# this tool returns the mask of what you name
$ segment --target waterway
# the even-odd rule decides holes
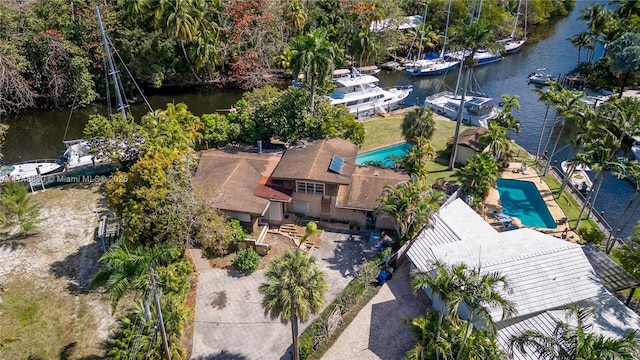
[[[577,64],[578,52],[566,39],[587,28],[583,21],[577,20],[580,10],[597,2],[578,0],[572,13],[565,18],[559,19],[529,34],[529,41],[520,52],[506,56],[504,61],[476,68],[474,80],[474,89],[493,97],[498,97],[503,94],[518,95],[521,108],[513,113],[522,123],[521,134],[512,134],[512,138],[527,151],[535,154],[546,107],[538,101],[538,96],[532,91],[533,85],[527,85],[527,75],[539,68],[546,68],[549,74],[566,74]],[[64,149],[62,141],[82,137],[82,132],[90,114],[106,114],[106,105],[96,104],[86,108],[73,110],[63,109],[50,111],[32,110],[6,116],[3,120],[11,126],[3,149],[4,162],[9,163],[42,158],[58,158]],[[197,115],[231,107],[243,94],[238,90],[203,89],[196,92],[167,95],[148,96],[152,108],[161,109],[168,103],[186,102],[190,111]],[[380,74],[381,86],[413,84],[414,90],[407,100],[407,104],[423,104],[426,97],[436,92],[455,88],[457,70],[443,76],[429,77],[412,77],[402,72],[384,72]],[[596,209],[605,210],[605,218],[612,224],[618,218],[635,190],[627,183],[608,175],[596,201]],[[140,104],[131,106],[132,113],[138,118],[147,112],[146,106]],[[557,148],[562,148],[572,136],[572,129],[566,129]],[[566,148],[555,156],[560,162],[570,155],[570,149]],[[622,235],[627,236],[632,229],[628,228]],[[548,117],[553,120],[553,111]],[[599,1],[604,5],[608,3]]]

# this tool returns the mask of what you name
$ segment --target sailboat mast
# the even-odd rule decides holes
[[[441,51],[440,58],[444,59],[445,49],[448,37],[448,32],[450,17],[452,0],[449,0],[446,23],[445,32],[444,36],[442,49]]]
[[[511,35],[511,39],[515,39],[515,35],[517,28],[518,20],[520,13],[522,0],[519,0],[518,6],[517,9],[516,17]]]
[[[101,33],[103,44],[105,51],[109,68],[109,74],[111,75],[115,90],[115,92],[118,109],[121,113],[123,119],[127,119],[126,111],[125,110],[126,106],[124,104],[122,96],[120,92],[120,88],[119,83],[117,77],[117,72],[114,66],[113,61],[107,39],[104,29],[98,5],[95,9],[99,27]]]

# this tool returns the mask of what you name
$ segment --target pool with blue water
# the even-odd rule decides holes
[[[499,179],[496,181],[502,207],[502,212],[510,216],[519,218],[523,225],[530,227],[535,227],[555,229],[557,225],[540,194],[535,184],[531,182],[511,179]]]
[[[390,166],[394,164],[393,160],[390,159],[390,156],[395,156],[399,157],[405,155],[411,148],[412,150],[412,145],[405,142],[367,152],[357,155],[356,160],[356,165],[365,165],[369,162],[381,162],[385,166]]]

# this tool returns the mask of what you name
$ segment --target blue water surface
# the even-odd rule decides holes
[[[511,179],[499,179],[496,181],[502,206],[502,212],[510,216],[519,218],[522,224],[529,227],[549,228],[553,229],[557,228],[557,224],[550,213],[535,184],[531,182]]]
[[[394,164],[394,161],[390,159],[390,156],[394,156],[399,157],[405,155],[411,148],[412,150],[412,145],[405,142],[394,145],[363,153],[356,156],[356,165],[366,165],[367,162],[382,162],[386,166],[390,166]]]

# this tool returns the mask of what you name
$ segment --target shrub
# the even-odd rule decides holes
[[[236,254],[232,264],[237,270],[246,275],[250,274],[255,271],[258,266],[260,261],[260,257],[253,248],[246,248],[248,249],[239,250]]]
[[[577,231],[581,237],[582,243],[586,244],[590,244],[601,245],[604,241],[606,237],[604,233],[597,228],[580,227]]]
[[[242,241],[246,238],[247,234],[245,228],[241,225],[239,220],[237,219],[231,219],[230,223],[229,224],[229,228],[231,239],[231,243],[234,244]]]

